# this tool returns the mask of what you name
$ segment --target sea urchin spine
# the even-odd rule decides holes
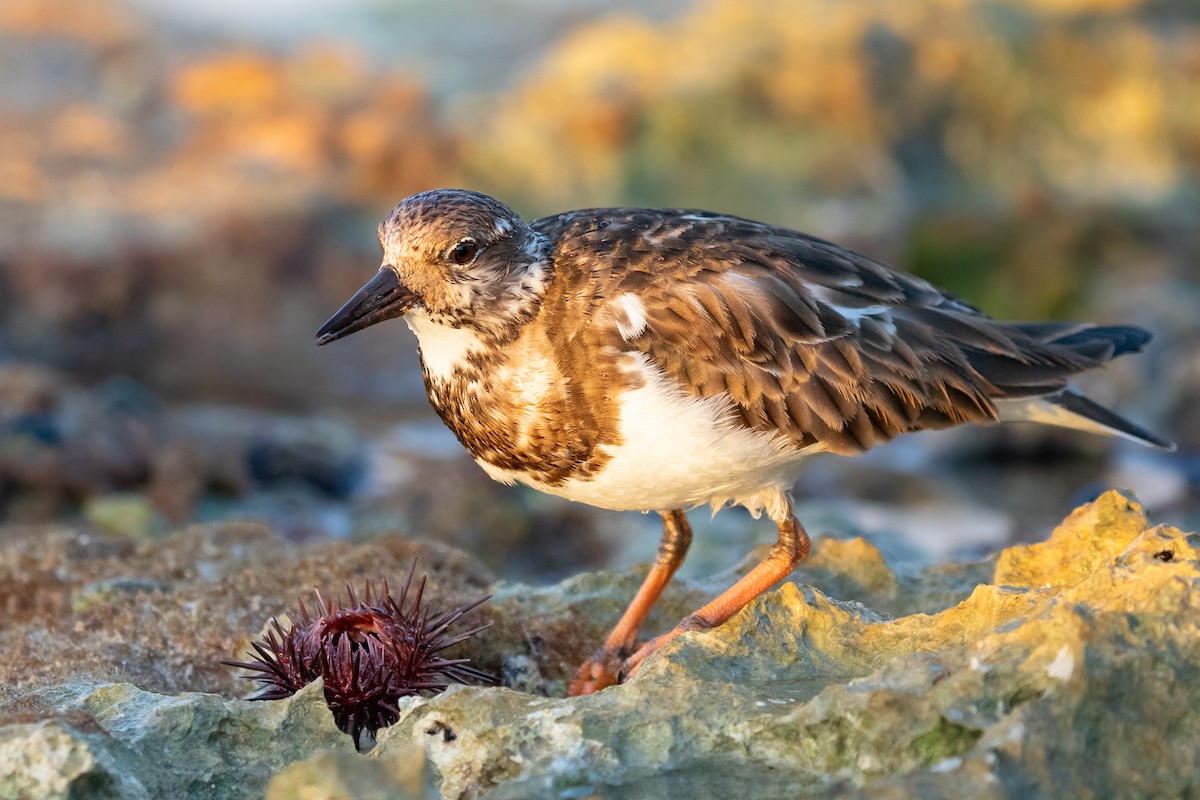
[[[422,603],[426,580],[423,576],[409,601],[416,564],[414,559],[398,597],[392,597],[385,580],[377,596],[368,581],[361,602],[351,585],[347,584],[348,603],[342,606],[334,599],[326,600],[316,591],[319,613],[313,616],[300,599],[298,612],[286,632],[275,618],[263,641],[253,642],[255,661],[223,663],[255,672],[244,677],[264,684],[254,701],[287,698],[318,677],[323,677],[325,699],[339,728],[361,745],[364,730],[372,737],[378,729],[393,724],[399,718],[398,699],[425,691],[439,692],[451,683],[492,682],[492,677],[467,665],[468,659],[443,659],[439,653],[489,627],[485,625],[454,635],[448,629],[468,612],[488,600],[488,596],[466,606],[434,616]]]

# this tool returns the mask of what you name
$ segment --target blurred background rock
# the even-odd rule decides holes
[[[318,351],[311,332],[378,267],[374,227],[391,204],[414,191],[449,185],[475,187],[503,198],[528,217],[593,205],[682,205],[731,212],[809,231],[921,274],[1002,318],[1067,317],[1144,325],[1158,336],[1147,354],[1119,362],[1088,384],[1090,393],[1181,442],[1175,456],[1073,434],[1018,428],[909,437],[859,459],[817,461],[797,490],[814,531],[865,530],[918,557],[972,555],[1014,539],[1039,538],[1072,506],[1110,486],[1134,489],[1156,517],[1191,529],[1200,523],[1200,6],[1184,0],[834,1],[673,0],[653,5],[585,0],[283,2],[182,4],[164,0],[2,0],[0,21],[0,521],[65,520],[146,537],[186,521],[239,516],[265,519],[292,537],[369,538],[391,532],[429,536],[470,548],[505,577],[547,581],[580,568],[647,558],[656,544],[654,519],[603,513],[488,483],[426,408],[413,339],[399,322]],[[730,563],[725,544],[771,539],[738,512],[702,526],[693,571]]]

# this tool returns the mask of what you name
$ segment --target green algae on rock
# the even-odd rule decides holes
[[[320,680],[288,700],[268,706],[196,692],[171,695],[143,691],[128,684],[71,683],[43,691],[37,698],[52,718],[39,722],[0,727],[0,798],[178,798],[234,798],[261,795],[271,775],[318,750],[354,752],[353,744],[337,729],[326,708]]]
[[[352,790],[364,796],[433,797],[423,770],[431,770],[441,796],[461,800],[565,796],[720,799],[752,786],[757,798],[856,797],[1181,796],[1200,786],[1200,603],[1200,536],[1148,525],[1137,503],[1111,492],[1075,512],[1043,543],[1010,549],[984,562],[895,571],[866,542],[817,540],[812,561],[721,628],[682,635],[647,662],[634,680],[587,697],[564,699],[499,688],[453,687],[438,698],[401,700],[398,724],[381,731],[376,749],[360,757],[327,717],[318,686],[280,703],[251,704],[203,694],[155,695],[126,685],[45,687],[35,694],[32,717],[0,729],[0,797],[145,796],[232,798],[269,791],[273,799]],[[543,590],[501,584],[487,616],[496,626],[470,653],[473,661],[501,671],[512,684],[558,694],[592,629],[603,630],[638,575],[584,575]],[[685,583],[667,597],[660,628],[701,590]]]

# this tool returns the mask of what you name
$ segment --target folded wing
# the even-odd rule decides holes
[[[1134,327],[1101,327],[1076,323],[1002,323],[922,280],[820,239],[742,219],[693,211],[630,211],[621,224],[593,225],[585,217],[572,220],[588,238],[611,258],[605,275],[593,273],[621,348],[644,353],[688,390],[702,397],[728,392],[744,424],[755,429],[779,432],[799,446],[819,445],[836,453],[857,453],[906,431],[1020,419],[1119,433],[1159,447],[1170,445],[1069,389],[1072,377],[1145,345],[1150,334]]]

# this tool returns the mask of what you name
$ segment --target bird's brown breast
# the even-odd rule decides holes
[[[518,473],[547,486],[558,486],[569,479],[591,479],[611,459],[611,449],[621,443],[618,428],[619,394],[636,382],[618,366],[622,353],[595,339],[603,333],[580,317],[586,310],[562,296],[569,290],[568,281],[556,281],[544,300],[541,313],[508,342],[495,342],[469,354],[452,374],[435,376],[424,370],[427,393],[437,413],[474,457],[497,468]],[[549,336],[549,331],[577,330],[576,336]]]

